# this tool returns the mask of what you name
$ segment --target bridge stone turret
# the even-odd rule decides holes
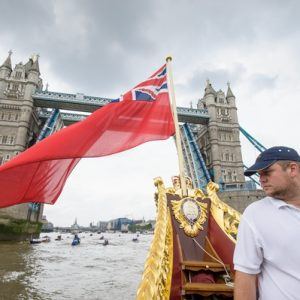
[[[219,183],[222,187],[235,189],[238,188],[243,188],[245,183],[245,178],[243,174],[243,166],[240,141],[239,136],[239,125],[237,115],[237,108],[235,102],[235,97],[232,92],[229,85],[226,97],[222,90],[216,92],[209,81],[207,81],[204,96],[198,103],[198,109],[203,107],[208,110],[209,118],[208,126],[199,125],[197,140],[201,151],[206,160],[206,164],[215,182]]]
[[[32,56],[25,65],[21,62],[15,65],[14,69],[12,69],[11,58],[11,50],[8,57],[0,67],[0,164],[2,164],[35,143],[36,139],[41,128],[41,123],[37,113],[38,109],[34,105],[32,94],[37,90],[42,89],[42,80],[40,77],[38,58],[37,54]],[[2,217],[6,220],[11,219],[20,219],[26,221],[36,221],[41,219],[42,209],[34,213],[29,213],[31,208],[30,204],[22,204],[10,208],[0,209],[0,228]],[[33,234],[36,231],[35,226],[26,226],[31,229]],[[2,238],[0,229],[0,240]]]

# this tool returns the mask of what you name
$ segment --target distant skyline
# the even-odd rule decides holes
[[[13,50],[12,61],[14,65],[22,60],[24,64],[33,53],[39,54],[40,69],[44,84],[49,83],[49,90],[70,93],[82,93],[93,96],[116,98],[143,80],[164,63],[166,55],[172,55],[177,106],[196,107],[198,99],[203,97],[206,79],[210,79],[215,90],[221,89],[226,92],[226,84],[229,80],[236,100],[240,125],[265,146],[284,145],[300,150],[297,132],[300,107],[299,95],[300,67],[299,49],[300,39],[299,1],[286,1],[274,0],[245,2],[234,0],[225,1],[183,0],[167,1],[95,1],[70,0],[63,1],[51,0],[47,1],[29,0],[25,1],[1,0],[0,5],[0,64],[6,59],[9,49]],[[82,160],[71,175],[61,196],[54,206],[46,206],[44,213],[49,221],[59,226],[72,225],[76,216],[79,224],[87,226],[91,221],[107,220],[123,216],[136,218],[155,219],[155,210],[153,177],[162,176],[167,186],[171,186],[171,176],[176,175],[178,171],[174,141],[171,137],[168,141],[151,142],[128,151],[107,157]],[[246,165],[250,165],[259,153],[241,136],[243,158]]]

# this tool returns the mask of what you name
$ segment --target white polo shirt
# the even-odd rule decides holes
[[[264,300],[275,300],[300,299],[300,209],[286,203],[284,201],[275,199],[271,197],[267,197],[263,199],[253,203],[247,207],[242,217],[238,232],[237,242],[234,255],[234,269],[249,274],[258,274],[259,299]]]

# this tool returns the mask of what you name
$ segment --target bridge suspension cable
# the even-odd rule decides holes
[[[41,140],[50,135],[54,132],[56,123],[57,123],[59,115],[60,114],[59,109],[53,109],[45,123],[37,139],[37,142],[41,141]]]
[[[208,171],[204,160],[200,150],[190,126],[188,123],[184,123],[181,127],[183,135],[184,140],[183,141],[184,148],[186,156],[186,165],[188,172],[191,176],[193,181],[194,186],[198,188],[205,188],[207,184],[211,181],[211,177]]]
[[[266,147],[264,146],[252,136],[244,129],[240,126],[239,129],[240,131],[250,142],[259,152],[262,152],[266,150]],[[256,174],[253,175],[249,177],[255,184],[256,184],[260,186],[260,183],[258,179],[260,177]],[[244,164],[244,169],[245,169],[249,168],[245,165]],[[256,178],[253,178],[254,177]]]
[[[59,119],[60,112],[59,109],[53,109],[50,114],[43,127],[39,134],[38,139],[37,137],[36,143],[47,137],[52,134],[55,130],[55,127]],[[31,214],[33,211],[36,212],[37,218],[37,222],[39,217],[41,204],[39,203],[30,202],[29,207],[27,218],[29,221],[31,218]]]
[[[265,147],[252,136],[244,129],[240,126],[239,125],[239,129],[242,134],[249,140],[251,144],[253,144],[256,149],[261,152],[262,152],[267,149],[265,148],[267,147]]]

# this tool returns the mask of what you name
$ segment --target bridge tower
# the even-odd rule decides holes
[[[36,90],[42,89],[42,80],[40,77],[38,55],[31,56],[25,65],[21,62],[15,65],[14,70],[12,67],[11,58],[12,52],[10,51],[8,56],[0,67],[0,165],[9,160],[35,143],[37,137],[40,130],[40,121],[37,115],[37,110],[34,106],[33,102],[32,95]],[[28,221],[34,219],[35,221],[40,220],[41,209],[40,215],[28,214],[30,208],[30,204],[22,204],[0,210],[0,216],[9,218],[26,220],[30,216]],[[1,239],[1,231],[0,233],[0,241]]]
[[[11,66],[11,56],[12,52],[10,50],[9,55],[0,68],[0,126],[1,130],[0,141],[0,162],[1,164],[10,159],[20,152],[26,149],[34,143],[40,129],[39,126],[40,123],[37,116],[34,106],[32,96],[36,89],[42,89],[42,80],[40,76],[38,58],[37,54],[32,56],[25,65],[21,62],[16,65],[13,70]]]
[[[207,126],[199,125],[198,136],[197,140],[206,162],[208,168],[214,181],[220,184],[222,189],[240,189],[244,187],[245,183],[245,178],[243,174],[243,166],[240,141],[239,136],[239,126],[237,114],[237,109],[235,101],[235,97],[231,90],[229,83],[226,95],[221,89],[217,93],[208,79],[205,90],[204,97],[200,99],[197,105],[198,108],[207,108],[209,115],[209,122]]]

